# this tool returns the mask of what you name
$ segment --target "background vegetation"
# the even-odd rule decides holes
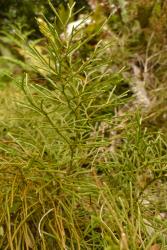
[[[167,75],[166,71],[167,55],[166,47],[167,33],[166,25],[167,17],[167,2],[159,0],[115,1],[98,1],[93,0],[85,1],[48,1],[12,1],[1,1],[0,23],[2,28],[0,35],[0,188],[0,249],[23,250],[81,249],[130,250],[140,249],[152,250],[167,249],[167,220],[166,185],[167,167],[166,142],[167,134],[166,85]],[[78,22],[75,27],[70,26],[72,22]]]

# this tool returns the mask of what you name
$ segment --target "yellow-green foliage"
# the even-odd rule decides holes
[[[139,22],[141,27],[146,35],[147,39],[149,39],[150,35],[153,34],[156,42],[159,43],[160,46],[166,43],[167,39],[167,30],[166,26],[167,20],[167,2],[162,0],[158,1],[154,0],[139,0],[134,3],[133,3],[136,7],[137,11],[137,15],[136,17]]]

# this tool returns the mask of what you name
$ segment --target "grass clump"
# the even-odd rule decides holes
[[[51,7],[56,17],[55,22],[51,23],[44,17],[38,20],[40,30],[44,37],[40,45],[31,43],[16,30],[16,36],[27,58],[28,68],[24,67],[29,73],[20,78],[17,85],[10,87],[15,94],[17,93],[16,104],[12,100],[12,96],[7,102],[5,89],[1,94],[3,105],[8,115],[1,120],[1,129],[2,141],[0,147],[1,162],[0,167],[1,204],[0,209],[0,248],[16,250],[23,249],[128,249],[149,249],[157,243],[164,250],[166,245],[166,221],[161,218],[166,211],[166,203],[164,205],[166,161],[166,147],[165,136],[160,133],[151,134],[147,128],[139,111],[119,113],[132,100],[126,92],[117,91],[123,80],[122,70],[114,72],[111,70],[110,43],[105,44],[100,41],[90,52],[88,57],[84,49],[90,46],[89,41],[99,35],[106,23],[99,22],[95,30],[93,24],[87,27],[94,31],[87,39],[80,26],[73,28],[71,34],[66,32],[70,21],[73,17],[73,5],[68,7],[68,15],[63,19],[49,1]],[[32,71],[36,78],[35,83],[32,78]],[[81,26],[89,17],[82,21]],[[163,193],[158,195],[160,189]]]

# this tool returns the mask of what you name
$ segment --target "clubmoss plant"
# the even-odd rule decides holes
[[[99,41],[95,48],[85,60],[80,55],[81,48],[102,30],[103,24],[99,24],[94,32],[90,37],[86,38],[80,27],[74,28],[70,36],[65,33],[71,19],[74,5],[68,7],[68,15],[65,20],[60,17],[58,13],[49,2],[56,16],[55,23],[51,24],[45,18],[38,20],[39,27],[44,37],[44,55],[40,52],[38,48],[27,41],[24,36],[17,33],[17,37],[22,42],[21,49],[29,56],[29,65],[45,82],[45,86],[31,80],[26,72],[19,84],[27,100],[18,102],[18,116],[15,123],[18,128],[11,127],[6,134],[8,143],[2,146],[1,151],[5,158],[13,156],[14,161],[7,166],[11,175],[8,181],[8,186],[5,185],[5,178],[2,182],[4,186],[2,194],[3,203],[1,221],[2,237],[1,246],[4,249],[103,249],[104,240],[100,235],[103,227],[98,218],[98,204],[94,205],[98,201],[99,192],[95,181],[92,177],[99,148],[106,148],[111,144],[110,139],[98,132],[98,128],[102,122],[111,126],[116,107],[121,104],[121,95],[117,96],[114,91],[121,78],[118,73],[112,74],[107,71],[110,62],[109,58],[103,59],[107,55],[106,51],[109,45],[103,47]],[[59,23],[63,29],[58,28]]]
[[[111,62],[110,52],[111,44],[100,41],[92,46],[93,39],[97,38],[108,20],[99,21],[96,26],[91,15],[85,18],[76,26],[72,29],[71,33],[67,32],[69,26],[74,17],[74,4],[69,5],[64,16],[61,11],[54,8],[51,1],[48,2],[55,16],[53,24],[43,16],[37,20],[43,38],[36,43],[29,40],[27,36],[22,35],[19,29],[15,29],[17,43],[26,59],[23,63],[23,67],[26,72],[18,82],[17,86],[11,86],[10,94],[16,95],[14,103],[11,96],[7,101],[5,89],[1,94],[2,105],[7,113],[0,122],[0,129],[2,140],[0,144],[0,202],[0,249],[23,250],[31,249],[54,250],[86,250],[120,250],[150,249],[156,244],[164,250],[167,244],[166,233],[166,220],[161,219],[166,213],[165,193],[166,152],[166,143],[165,136],[159,132],[151,134],[146,127],[139,110],[129,113],[125,111],[119,115],[129,100],[127,94],[116,90],[122,80],[122,70],[114,72],[110,70]],[[85,36],[84,28],[90,36]],[[89,47],[90,51],[83,51]]]

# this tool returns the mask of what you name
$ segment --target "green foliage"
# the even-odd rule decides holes
[[[30,30],[34,29],[36,33],[33,33],[34,37],[32,38],[36,38],[40,36],[37,24],[36,23],[35,17],[37,17],[43,14],[49,19],[53,18],[51,12],[49,8],[48,1],[42,0],[22,0],[21,2],[16,0],[3,0],[1,1],[0,22],[1,26],[5,29],[7,29],[7,25],[11,23],[15,23],[17,22],[22,24],[27,25],[28,30]],[[73,1],[73,0],[68,1],[64,0],[53,0],[51,1],[55,8],[60,8],[62,11],[67,9],[67,1],[70,5]],[[82,0],[83,1],[78,1],[75,6],[76,11],[77,11],[83,7],[87,8],[88,6],[86,1]]]
[[[67,8],[62,7],[57,10],[49,0],[50,7],[55,17],[51,19],[42,14],[36,19],[42,38],[38,40],[31,40],[29,30],[21,24],[13,26],[13,34],[5,30],[1,33],[1,55],[0,62],[3,67],[0,72],[2,85],[10,81],[7,87],[0,90],[0,100],[0,190],[0,249],[10,250],[31,249],[63,249],[102,249],[109,250],[119,249],[124,250],[145,249],[150,250],[156,245],[162,249],[166,249],[167,242],[166,233],[166,165],[166,134],[163,123],[159,126],[153,127],[159,116],[164,119],[166,112],[164,106],[166,95],[162,86],[166,75],[161,71],[155,70],[154,76],[157,82],[162,80],[161,84],[158,89],[153,89],[153,82],[149,90],[146,73],[157,67],[157,43],[152,40],[147,43],[147,35],[143,44],[138,38],[145,32],[141,28],[139,17],[133,15],[138,6],[132,3],[130,10],[122,1],[114,1],[121,13],[116,12],[107,20],[102,8],[98,8],[69,33],[67,32],[69,23],[75,19],[74,10],[75,6],[71,1]],[[150,98],[157,96],[158,100],[153,106],[143,109],[136,101],[133,84],[140,83],[139,93],[143,85],[144,80]],[[150,19],[153,11],[158,17],[161,6],[156,5],[147,19]],[[91,17],[92,23],[83,28],[83,23]],[[108,22],[114,29],[109,30]],[[158,63],[162,63],[160,57]]]
[[[85,39],[83,33],[74,29],[72,35],[65,39],[56,31],[56,23],[52,24],[45,19],[39,23],[41,31],[47,41],[46,46],[46,54],[42,55],[32,44],[27,45],[26,38],[22,37],[24,51],[34,60],[33,69],[41,74],[51,87],[44,87],[29,80],[27,74],[20,84],[27,101],[20,101],[21,106],[16,109],[18,113],[18,119],[12,127],[5,125],[5,135],[7,142],[12,140],[14,144],[2,143],[1,153],[5,159],[13,156],[16,160],[15,164],[6,166],[11,172],[15,173],[15,177],[11,176],[8,187],[4,184],[6,179],[2,179],[3,191],[2,196],[5,200],[2,207],[1,226],[7,228],[7,232],[2,235],[1,247],[15,249],[37,248],[46,249],[53,249],[53,246],[60,249],[102,248],[106,241],[100,236],[103,226],[99,219],[97,208],[93,209],[99,195],[99,191],[92,177],[95,157],[100,147],[109,145],[108,139],[101,140],[102,135],[98,135],[95,125],[103,121],[107,124],[111,123],[115,108],[121,103],[121,96],[114,95],[114,90],[116,85],[115,78],[120,73],[113,75],[105,71],[101,73],[102,67],[107,67],[108,61],[104,61],[101,57],[107,47],[102,47],[100,42],[95,48],[87,59],[83,60],[77,55],[82,47],[95,35],[100,32],[101,26],[97,29],[95,34]],[[55,13],[65,30],[68,24],[67,20],[62,20],[56,12]],[[70,21],[73,6],[69,8],[69,19]],[[21,36],[17,33],[17,40]],[[76,39],[79,34],[81,39]]]

